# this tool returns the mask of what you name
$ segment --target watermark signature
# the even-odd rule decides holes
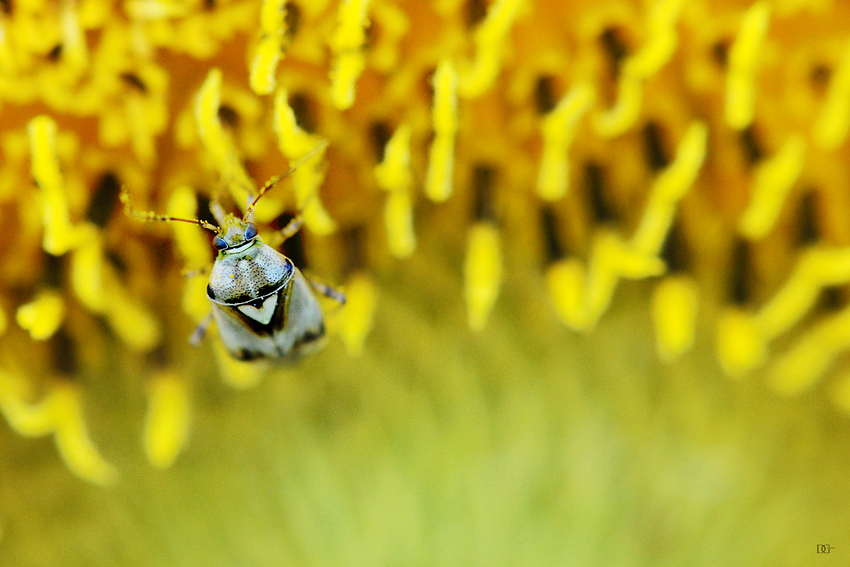
[[[833,550],[837,548],[828,544],[817,544],[817,553],[819,554],[824,553],[828,554],[829,553]]]

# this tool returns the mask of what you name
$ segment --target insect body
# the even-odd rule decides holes
[[[252,223],[228,215],[220,233],[213,238],[213,245],[219,250],[207,288],[207,295],[212,303],[212,314],[217,324],[222,341],[235,359],[248,360],[264,357],[291,357],[311,352],[321,347],[321,339],[324,335],[323,314],[308,281],[290,259],[263,242]]]
[[[214,232],[213,245],[218,251],[207,288],[207,295],[212,305],[211,317],[215,320],[222,341],[232,356],[238,359],[279,358],[290,359],[316,351],[323,345],[324,329],[323,314],[313,289],[344,304],[346,298],[336,290],[307,279],[289,258],[262,241],[252,220],[254,208],[266,191],[321,149],[323,144],[305,156],[286,173],[267,182],[240,219],[232,214],[225,215],[217,202],[211,207],[219,226],[201,220],[177,218],[132,210],[127,192],[122,191],[121,198],[128,215],[142,220],[193,223]],[[301,223],[299,214],[281,232],[284,240],[297,232]],[[209,316],[193,336],[192,343],[199,341],[209,320]]]

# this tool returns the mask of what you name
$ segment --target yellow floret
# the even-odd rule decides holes
[[[751,239],[758,239],[763,237],[773,228],[786,197],[802,172],[806,147],[805,139],[796,134],[789,137],[775,156],[759,165],[754,177],[751,201],[739,223],[739,229],[742,235]]]
[[[501,251],[501,240],[496,226],[488,222],[482,222],[475,224],[468,232],[466,257],[464,269],[465,294],[470,328],[475,331],[479,331],[484,328],[490,312],[497,298],[502,284],[503,274]]]
[[[358,357],[362,354],[364,343],[372,327],[375,310],[378,298],[378,291],[373,281],[367,274],[357,273],[351,277],[345,287],[346,303],[340,315],[332,319],[336,322],[337,332],[342,340],[349,355]]]
[[[365,65],[365,60],[361,51],[365,38],[365,30],[368,25],[368,16],[369,0],[343,0],[338,11],[338,26],[330,42],[331,48],[336,56],[331,73],[331,100],[336,107],[342,110],[351,107],[354,101],[354,85]]]
[[[71,286],[78,299],[91,311],[95,313],[103,313],[107,307],[108,301],[103,282],[103,270],[104,260],[101,240],[99,237],[90,239],[73,251],[71,255],[70,272]]]
[[[694,342],[696,331],[696,323],[699,295],[697,284],[692,278],[684,276],[667,277],[654,288],[652,300],[652,314],[656,337],[656,346],[659,357],[663,362],[671,361],[690,349]]]
[[[185,445],[189,434],[191,418],[188,384],[172,372],[162,372],[149,381],[147,390],[148,404],[143,433],[143,443],[148,460],[154,466],[161,469],[170,467]]]
[[[726,374],[733,378],[743,378],[748,371],[763,364],[767,356],[766,345],[762,335],[751,316],[738,310],[730,310],[721,314],[717,323],[717,351],[720,363]]]
[[[567,192],[569,180],[568,149],[573,140],[578,122],[590,108],[594,99],[594,91],[591,85],[581,82],[569,92],[545,118],[542,125],[543,147],[537,182],[537,194],[542,200],[551,201],[559,199]]]
[[[763,46],[767,33],[770,15],[770,4],[765,0],[761,0],[752,5],[745,13],[737,36],[729,51],[725,113],[727,125],[736,129],[743,129],[751,124],[754,116],[755,98],[755,82]]]
[[[209,232],[199,227],[185,223],[175,222],[170,224],[174,231],[177,245],[186,266],[193,270],[207,265],[210,260],[210,253]],[[197,198],[195,193],[190,187],[183,185],[176,188],[170,197],[167,206],[167,214],[177,218],[194,219],[198,213],[197,208]]]
[[[845,352],[850,346],[850,309],[845,309],[840,313],[820,322],[791,348],[777,358],[770,370],[768,380],[777,392],[787,395],[797,394],[807,389],[817,382],[830,368],[840,353]]]
[[[253,184],[240,162],[233,142],[225,133],[218,116],[221,98],[222,76],[220,69],[212,69],[209,73],[197,96],[195,106],[195,114],[199,135],[201,140],[236,202],[241,207],[246,207],[249,201],[249,196],[256,192]]]
[[[55,122],[47,116],[40,116],[31,120],[28,127],[32,159],[32,173],[40,189],[40,205],[44,230],[43,249],[53,255],[62,255],[90,235],[90,229],[74,227],[69,220],[68,205],[56,150],[56,136],[57,128]]]
[[[442,202],[449,198],[452,192],[454,168],[454,150],[455,136],[458,128],[457,107],[457,76],[450,60],[443,60],[438,66],[433,80],[434,88],[434,101],[432,115],[435,136],[430,149],[425,191],[427,196],[433,201]]]
[[[373,169],[378,186],[387,191],[407,191],[412,183],[412,173],[410,169],[410,148],[411,128],[407,125],[400,125],[388,142],[384,150],[384,160]]]
[[[704,162],[707,142],[707,126],[700,122],[694,122],[688,129],[677,150],[675,160],[658,177],[650,190],[650,197],[639,226],[631,241],[635,249],[647,255],[657,255],[660,251],[671,225],[675,212],[675,205],[692,186]]]
[[[471,67],[464,72],[460,78],[459,89],[460,94],[466,98],[473,98],[479,96],[491,87],[501,68],[501,63],[508,34],[517,17],[520,7],[524,4],[523,0],[497,0],[490,7],[485,18],[474,32],[474,40],[476,49],[475,60]]]
[[[32,302],[20,306],[17,311],[16,320],[21,327],[29,332],[33,340],[44,340],[50,338],[59,328],[64,320],[65,312],[65,303],[63,299],[58,293],[51,291],[41,292]]]
[[[113,466],[102,457],[89,436],[84,417],[80,390],[75,385],[62,382],[56,382],[40,402],[31,405],[25,402],[21,396],[21,386],[14,383],[21,381],[4,373],[0,373],[0,409],[11,427],[22,436],[41,436],[52,434],[61,455],[70,470],[80,477],[95,484],[106,485],[115,481],[117,474]]]
[[[813,138],[818,147],[827,151],[836,149],[846,140],[847,134],[850,129],[850,42],[848,42],[845,51],[838,67],[833,74],[825,99],[813,127]]]
[[[105,315],[110,326],[118,337],[126,344],[132,348],[141,351],[149,351],[159,344],[161,337],[161,329],[160,324],[153,314],[123,287],[111,269],[107,268],[104,272],[104,280],[107,297],[107,310]]]

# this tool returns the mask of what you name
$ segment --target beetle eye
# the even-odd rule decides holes
[[[214,247],[218,250],[223,250],[228,247],[227,242],[220,235],[216,235],[213,239],[212,243]]]
[[[246,240],[251,240],[257,236],[257,230],[256,226],[252,223],[248,223],[246,228],[244,232],[244,236]]]

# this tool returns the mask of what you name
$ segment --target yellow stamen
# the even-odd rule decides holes
[[[131,295],[121,284],[111,268],[104,266],[103,275],[107,298],[107,310],[105,314],[108,323],[117,336],[133,349],[145,352],[150,350],[159,344],[161,337],[160,323],[148,309],[136,298]]]
[[[380,27],[381,33],[376,44],[371,47],[370,66],[381,72],[391,72],[396,66],[402,53],[400,46],[401,40],[409,32],[410,20],[401,7],[389,3],[379,2],[373,6],[374,19]]]
[[[174,222],[170,224],[174,231],[176,243],[186,266],[190,269],[196,269],[207,265],[210,260],[210,252],[209,233],[196,226],[185,223]],[[194,219],[197,215],[197,198],[195,193],[190,187],[183,185],[176,188],[170,197],[167,206],[167,215],[178,218]]]
[[[546,280],[548,292],[557,316],[567,326],[574,329],[586,329],[589,325],[584,299],[584,286],[586,278],[586,273],[584,265],[579,259],[571,258],[553,263],[546,271]]]
[[[32,173],[40,189],[40,205],[44,230],[43,247],[46,252],[55,255],[62,255],[90,235],[90,227],[75,228],[69,220],[68,207],[63,180],[60,171],[56,143],[57,126],[53,120],[46,116],[40,116],[31,120],[28,127],[32,158]]]
[[[78,299],[91,311],[95,313],[102,313],[106,310],[108,303],[103,282],[103,267],[104,263],[101,239],[98,234],[98,237],[89,239],[71,253],[70,274],[71,286]]]
[[[440,202],[447,200],[452,192],[454,168],[454,150],[455,136],[458,128],[457,105],[457,76],[450,60],[443,60],[438,66],[433,80],[434,90],[434,100],[432,114],[435,136],[430,149],[425,191],[427,196],[433,201]]]
[[[790,349],[778,357],[770,370],[768,380],[777,392],[787,395],[797,394],[809,388],[821,378],[829,369],[839,354],[850,348],[850,309],[844,309],[842,312],[818,323],[815,328],[808,332]]]
[[[172,372],[163,372],[149,380],[147,392],[148,404],[143,433],[143,443],[148,460],[154,466],[161,469],[170,467],[185,445],[189,434],[191,415],[188,386],[185,381]]]
[[[323,207],[318,192],[324,178],[324,171],[319,165],[324,157],[325,150],[323,150],[304,163],[291,175],[298,208],[302,210],[305,225],[318,235],[325,235],[334,232],[337,227],[336,223]],[[294,111],[289,105],[287,89],[279,88],[274,96],[274,127],[281,153],[290,159],[292,165],[325,140],[321,137],[309,134],[298,126]]]
[[[374,173],[379,187],[387,191],[407,191],[412,183],[412,174],[410,170],[410,149],[411,129],[409,125],[401,125],[386,144],[383,161],[374,168]]]
[[[275,76],[278,63],[282,56],[283,43],[286,31],[285,19],[286,15],[286,3],[281,0],[263,0],[260,15],[260,29],[262,36],[256,49],[256,53],[251,63],[249,80],[252,90],[259,94],[269,94],[274,90],[276,81]]]
[[[758,239],[763,237],[773,228],[786,197],[802,171],[804,163],[806,144],[802,137],[796,134],[791,136],[773,158],[760,164],[754,178],[751,202],[739,223],[739,229],[742,235],[751,239]]]
[[[465,293],[470,328],[475,331],[480,331],[485,325],[490,312],[498,296],[503,277],[500,236],[495,225],[489,222],[478,222],[469,230],[467,244],[466,259],[464,269]]]
[[[0,371],[0,408],[11,428],[21,435],[34,437],[52,434],[61,455],[68,467],[73,473],[87,481],[101,485],[111,484],[118,477],[114,467],[103,458],[90,438],[84,419],[81,395],[77,387],[67,383],[55,383],[40,402],[31,405],[25,402],[20,394],[21,386],[14,384],[21,380]]]
[[[16,320],[21,327],[29,332],[33,340],[45,340],[51,337],[59,328],[64,320],[65,310],[65,303],[63,299],[58,293],[51,291],[41,292],[33,301],[19,307],[16,314]]]
[[[745,328],[747,337],[746,344],[752,345],[749,356],[736,356],[724,350],[719,350],[718,354],[724,367],[730,375],[738,376],[763,363],[768,344],[777,337],[791,328],[813,307],[821,290],[830,286],[842,285],[850,281],[850,248],[834,249],[813,248],[804,252],[791,275],[779,291],[754,316],[736,312],[735,316],[738,327],[718,325],[718,334]],[[718,347],[741,349],[734,344],[736,340],[734,336],[718,337]],[[735,358],[733,362],[723,362],[731,358]]]
[[[751,6],[745,13],[737,36],[729,51],[725,113],[727,125],[735,129],[743,129],[750,125],[754,119],[755,97],[755,82],[763,46],[767,33],[770,15],[770,4],[765,0],[761,0]]]
[[[88,64],[89,60],[87,47],[85,38],[79,24],[74,4],[67,2],[62,9],[62,21],[61,21],[63,37],[62,52],[63,61],[76,72],[82,71]]]
[[[343,110],[349,108],[354,103],[355,84],[365,66],[365,59],[361,51],[365,40],[365,30],[369,23],[368,18],[369,0],[343,0],[338,10],[338,26],[335,33],[330,42],[331,49],[336,56],[331,73],[331,100],[337,108]]]
[[[567,193],[569,181],[568,150],[574,137],[578,121],[590,108],[594,99],[593,87],[585,83],[581,83],[572,89],[545,118],[542,125],[543,145],[541,161],[537,181],[537,193],[540,198],[547,201],[555,201]]]
[[[846,140],[847,134],[850,129],[850,42],[848,42],[841,60],[833,75],[822,106],[813,127],[813,140],[819,148],[829,151],[837,148]]]
[[[197,323],[203,320],[210,312],[210,303],[207,297],[206,288],[210,279],[207,274],[200,273],[186,278],[183,289],[183,295],[181,304],[185,312],[191,316],[193,320]]]
[[[647,18],[648,39],[639,51],[624,61],[618,82],[617,101],[613,107],[595,117],[594,125],[598,134],[604,137],[613,137],[622,134],[632,126],[639,116],[643,95],[643,82],[655,74],[668,62],[675,50],[678,39],[675,28],[684,0],[657,0]]]
[[[813,248],[804,252],[791,275],[780,290],[776,294],[756,315],[756,324],[766,339],[773,339],[789,329],[811,309],[822,289],[829,286],[842,285],[850,281],[850,248],[832,249]]]
[[[656,336],[656,347],[660,360],[667,362],[672,361],[691,348],[694,343],[699,294],[697,284],[692,278],[684,276],[676,276],[664,279],[654,288],[652,300],[652,314]]]
[[[504,49],[508,34],[516,19],[520,8],[524,4],[523,0],[497,0],[489,9],[485,18],[474,32],[474,40],[476,48],[475,60],[471,67],[461,75],[458,90],[461,95],[466,98],[474,98],[479,96],[491,87],[500,70]]]
[[[410,170],[410,142],[411,130],[409,126],[403,124],[396,131],[385,147],[384,160],[374,168],[374,172],[378,185],[390,193],[385,204],[384,217],[390,251],[395,256],[401,258],[409,257],[415,249],[416,241],[413,225],[413,202],[410,193],[410,187],[412,183],[412,174]]]
[[[337,331],[349,355],[358,357],[362,354],[364,343],[372,327],[375,310],[378,298],[378,290],[370,277],[363,273],[357,273],[352,276],[345,287],[346,303],[341,314],[333,320],[337,322]]]
[[[249,196],[256,193],[253,183],[239,160],[234,144],[224,131],[218,116],[221,98],[222,74],[219,69],[212,69],[209,73],[197,96],[195,104],[195,114],[199,136],[205,148],[238,205],[245,208],[249,201]]]
[[[757,326],[753,323],[753,318],[747,314],[738,310],[730,310],[721,314],[717,322],[717,351],[719,360],[723,369],[727,375],[733,378],[742,378],[749,370],[762,364],[767,357],[766,346]]]
[[[390,252],[397,258],[407,258],[413,253],[416,247],[416,237],[413,224],[413,203],[410,193],[406,191],[393,191],[387,198],[384,211],[384,218],[387,235],[387,239]]]
[[[657,178],[650,191],[649,202],[644,212],[639,226],[632,239],[632,244],[636,250],[647,255],[657,255],[660,251],[671,225],[677,203],[691,187],[704,162],[707,142],[707,127],[702,122],[693,122],[687,131],[678,148],[675,160]]]
[[[660,275],[665,271],[664,262],[658,257],[671,225],[677,203],[692,185],[704,160],[708,133],[704,124],[695,121],[688,130],[679,146],[675,160],[658,177],[650,190],[649,200],[637,230],[630,242],[625,242],[616,234],[605,231],[598,232],[591,254],[587,270],[579,269],[570,261],[547,274],[551,295],[561,318],[571,328],[585,331],[591,329],[609,306],[618,282],[620,278],[637,279]],[[579,278],[586,279],[583,284]]]

